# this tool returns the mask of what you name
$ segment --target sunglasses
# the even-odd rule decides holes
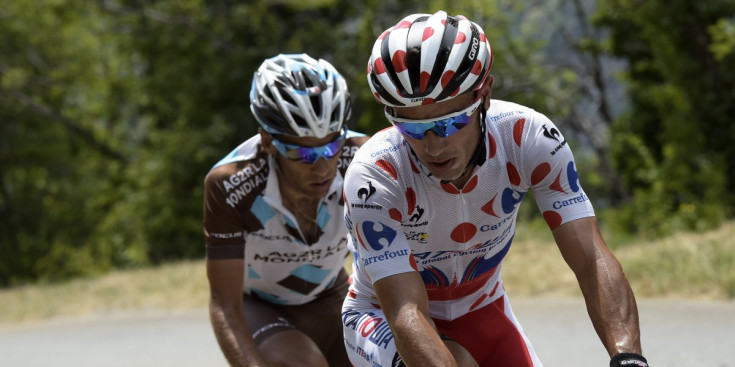
[[[480,105],[483,99],[479,98],[471,105],[463,110],[445,115],[435,119],[418,120],[401,118],[393,116],[386,107],[385,114],[387,118],[401,133],[414,139],[423,140],[427,131],[432,131],[441,137],[447,137],[455,133],[460,130],[471,122],[471,117]]]
[[[321,158],[328,160],[332,158],[339,153],[343,142],[346,136],[346,129],[343,133],[332,141],[320,146],[313,147],[309,147],[293,144],[287,144],[280,141],[273,137],[272,141],[277,150],[288,159],[296,161],[301,161],[302,163],[313,164],[317,162]]]

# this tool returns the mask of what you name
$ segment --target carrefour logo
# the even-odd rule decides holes
[[[576,170],[574,161],[570,161],[567,165],[567,177],[569,184],[569,185],[573,192],[577,193],[580,189],[580,187],[578,181],[579,179],[577,170]]]
[[[364,258],[362,263],[366,266],[372,263],[379,262],[395,258],[401,256],[405,256],[409,255],[409,249],[402,249],[404,250],[390,251],[386,251],[382,254],[370,257]]]
[[[583,193],[578,196],[571,199],[560,201],[555,201],[553,204],[553,208],[556,209],[560,209],[567,206],[574,205],[580,203],[582,203],[588,200],[588,198],[586,194]]]
[[[526,194],[525,192],[521,192],[510,188],[506,188],[503,192],[501,198],[501,204],[504,214],[510,214],[516,209],[516,205],[522,201]]]
[[[370,221],[366,221],[362,223],[362,230],[366,240],[372,249],[377,251],[382,249],[391,245],[396,236],[397,232],[393,229],[379,222],[377,223]]]

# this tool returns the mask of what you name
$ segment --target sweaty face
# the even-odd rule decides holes
[[[293,160],[286,157],[275,148],[272,141],[273,137],[266,134],[261,133],[263,143],[265,148],[269,153],[274,154],[281,172],[281,187],[291,191],[298,195],[303,195],[320,198],[327,194],[336,173],[340,153],[329,159],[320,158],[314,163],[305,163],[299,160]],[[306,147],[315,147],[322,146],[333,141],[340,136],[340,133],[336,132],[323,138],[287,136],[278,136],[277,140],[284,144],[295,145]]]
[[[419,140],[403,135],[421,162],[426,166],[433,176],[446,181],[454,181],[462,175],[474,152],[479,138],[480,130],[478,122],[479,109],[474,112],[471,123],[448,137],[441,137],[432,131],[427,131],[423,139]],[[466,93],[448,101],[421,106],[398,108],[394,108],[394,114],[399,118],[420,120],[443,116],[465,109],[473,103],[476,99],[475,93]]]

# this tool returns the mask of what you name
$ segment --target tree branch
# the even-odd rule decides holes
[[[84,128],[71,119],[63,115],[58,111],[46,105],[36,101],[27,95],[19,91],[10,91],[7,95],[29,108],[37,114],[41,115],[63,124],[68,130],[95,149],[106,156],[121,162],[127,163],[127,158],[122,154],[103,142],[99,141],[90,131]]]

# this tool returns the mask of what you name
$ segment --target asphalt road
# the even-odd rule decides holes
[[[181,312],[152,311],[109,315],[99,315],[75,319],[62,319],[30,324],[0,326],[0,366],[112,367],[117,366],[155,367],[172,366],[226,366],[211,330],[205,309]],[[653,367],[735,367],[735,302],[664,300],[639,300],[639,305],[644,353]],[[526,298],[511,300],[516,315],[524,327],[546,367],[586,366],[608,366],[608,358],[588,319],[581,299]]]

